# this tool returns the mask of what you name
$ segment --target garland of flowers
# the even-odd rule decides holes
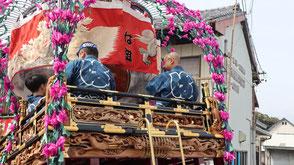
[[[7,66],[8,60],[7,62],[9,52],[9,48],[2,44],[2,40],[0,38],[0,48],[2,48],[2,52],[0,52],[0,57],[1,55],[0,62],[1,60],[0,69],[0,85],[1,91],[5,92],[4,93],[4,97],[0,97],[0,102],[4,103],[4,101],[14,115],[14,119],[11,123],[10,128],[9,126],[10,131],[7,135],[6,139],[7,143],[7,146],[5,147],[0,159],[0,165],[4,164],[6,162],[7,156],[11,153],[12,145],[12,144],[16,143],[17,139],[16,135],[15,137],[15,132],[16,132],[19,126],[19,119],[20,117],[18,112],[20,107],[19,102],[14,92],[13,91],[14,87],[11,83],[6,73]],[[0,113],[2,113],[4,108],[0,107],[0,108]]]
[[[196,45],[198,45],[204,54],[204,60],[208,63],[210,72],[212,76],[212,80],[214,83],[214,97],[218,100],[219,104],[220,115],[223,121],[223,134],[225,141],[224,158],[225,164],[231,164],[235,158],[234,153],[234,149],[231,142],[233,137],[233,132],[228,123],[229,115],[225,104],[227,88],[225,82],[225,74],[226,70],[224,67],[224,56],[219,47],[219,44],[211,26],[209,25],[202,19],[200,11],[189,10],[185,5],[178,2],[174,0],[144,0],[144,2],[151,3],[157,8],[162,19],[161,28],[161,37],[163,41],[162,46],[167,48],[168,52],[174,52],[175,50],[169,43],[170,37],[164,34],[163,30],[165,26],[169,26],[169,30],[168,35],[175,35],[181,39],[184,38],[191,40]],[[166,10],[166,15],[164,15],[162,10],[158,6],[165,6]],[[179,19],[183,24],[179,24],[175,23],[175,19]]]
[[[0,97],[0,102],[5,103],[9,108],[13,114],[14,115],[14,119],[11,123],[9,130],[10,130],[6,137],[7,146],[6,146],[2,152],[2,154],[0,160],[0,165],[4,164],[5,163],[8,156],[11,152],[12,148],[12,146],[17,140],[17,136],[16,138],[15,134],[19,126],[19,119],[20,117],[18,112],[20,107],[18,99],[13,91],[14,87],[11,83],[7,75],[8,60],[9,50],[9,42],[6,44],[5,45],[1,39],[0,40],[0,88],[4,95],[3,97]],[[14,6],[15,2],[11,0],[2,0],[4,1],[0,1],[0,21],[1,27],[5,29],[3,33],[0,34],[0,37],[6,34],[7,29],[5,23],[3,25],[3,23],[14,9]],[[4,113],[3,112],[3,107],[0,107],[0,114]],[[6,39],[9,41],[9,37]]]
[[[43,151],[40,155],[45,155],[47,159],[47,164],[62,164],[64,158],[63,151],[65,151],[64,145],[65,139],[64,135],[71,135],[66,130],[63,124],[67,119],[66,110],[70,110],[70,106],[66,103],[65,98],[67,93],[67,89],[64,78],[66,65],[68,61],[67,54],[69,44],[72,38],[76,28],[77,24],[80,20],[84,19],[84,14],[85,10],[89,8],[90,4],[95,3],[97,0],[86,0],[82,3],[78,0],[59,1],[57,5],[55,0],[50,1],[48,0],[43,0],[48,6],[48,12],[45,13],[48,19],[47,27],[52,30],[51,36],[52,46],[54,54],[54,63],[53,68],[55,72],[55,78],[51,86],[50,91],[51,98],[50,102],[46,111],[47,114],[44,119],[44,123],[46,130],[43,136],[41,145],[44,145]],[[53,131],[48,131],[48,126],[53,127]],[[37,8],[41,9],[40,4]],[[78,9],[75,8],[79,5]]]

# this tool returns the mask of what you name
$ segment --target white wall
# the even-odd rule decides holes
[[[248,153],[248,164],[250,164],[250,158],[252,154],[250,151],[250,137],[251,139],[250,129],[252,117],[252,76],[251,65],[247,48],[241,24],[239,23],[235,25],[234,42],[233,52],[232,52],[234,59],[238,60],[238,65],[242,65],[245,70],[245,75],[241,72],[238,67],[232,64],[232,69],[234,69],[237,73],[245,82],[245,86],[244,88],[236,81],[231,76],[231,82],[239,86],[239,93],[232,89],[231,85],[230,98],[230,103],[229,107],[230,119],[229,121],[230,125],[234,131],[234,138],[232,142],[233,145],[236,150],[247,151]],[[227,49],[230,53],[231,48],[231,44],[232,26],[229,26],[226,31],[226,36],[220,37],[220,41],[224,47],[225,38],[227,41]],[[239,136],[239,130],[246,134],[246,141],[241,143],[240,144],[238,138]]]
[[[277,125],[271,130],[270,131],[271,134],[294,134],[294,126],[287,121],[285,120],[284,120]],[[282,125],[282,122],[287,122],[287,124],[286,125]]]
[[[293,165],[294,163],[294,151],[278,150],[270,150],[271,156],[271,165]]]

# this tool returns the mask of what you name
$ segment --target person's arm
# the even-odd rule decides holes
[[[158,76],[153,78],[148,84],[146,87],[146,94],[155,96],[159,96],[158,95],[165,87],[164,83],[167,81],[165,77],[161,74],[159,75]]]
[[[116,90],[116,86],[114,78],[111,72],[112,71],[109,71],[110,81],[110,89],[114,91]]]
[[[198,87],[197,86],[194,79],[192,77],[193,81],[193,92],[194,100],[192,101],[197,101],[197,99],[199,95]]]
[[[114,78],[111,72],[112,71],[109,71],[110,81],[110,89],[114,91],[116,91],[116,86]],[[117,96],[113,96],[113,100],[116,101],[117,101]]]

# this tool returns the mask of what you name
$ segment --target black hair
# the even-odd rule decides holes
[[[28,89],[32,92],[34,92],[38,91],[40,87],[42,84],[46,85],[48,80],[48,79],[45,75],[39,74],[34,74],[32,75],[27,77],[25,81],[25,84]]]
[[[84,50],[87,55],[92,55],[98,58],[99,53],[98,50],[98,49],[91,47],[86,47],[81,49],[82,50]],[[85,43],[91,43],[94,44],[91,42],[84,42],[82,45]]]

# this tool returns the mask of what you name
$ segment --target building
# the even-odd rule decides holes
[[[269,133],[273,136],[268,140],[264,142],[265,156],[265,165],[294,165],[294,126],[291,122],[284,118],[270,128],[269,129]]]
[[[229,107],[230,117],[229,123],[234,131],[234,138],[232,143],[236,151],[236,159],[234,164],[248,164],[253,165],[256,163],[255,152],[255,131],[254,112],[258,105],[257,99],[255,93],[255,88],[260,82],[256,61],[254,47],[249,30],[245,14],[238,6],[237,10],[235,27],[232,65],[230,101]],[[190,41],[183,39],[179,39],[170,36],[171,38],[171,42],[176,51],[181,55],[183,69],[192,75],[197,81],[199,88],[201,82],[208,81],[211,89],[213,88],[213,83],[210,76],[207,63],[204,60],[203,54],[199,47],[194,45]],[[229,68],[229,57],[231,53],[231,45],[234,11],[234,5],[226,7],[202,11],[201,13],[203,18],[208,22],[209,22],[214,29],[215,33],[219,38],[219,42],[221,49],[225,55],[225,67]],[[159,25],[161,21],[159,20],[155,20],[155,27]],[[161,55],[164,56],[167,52],[163,48],[162,50]]]
[[[263,145],[265,141],[271,139],[271,135],[268,131],[267,129],[267,125],[266,125],[258,120],[256,122],[256,154],[256,165],[264,165],[265,163],[265,152],[264,147]]]

